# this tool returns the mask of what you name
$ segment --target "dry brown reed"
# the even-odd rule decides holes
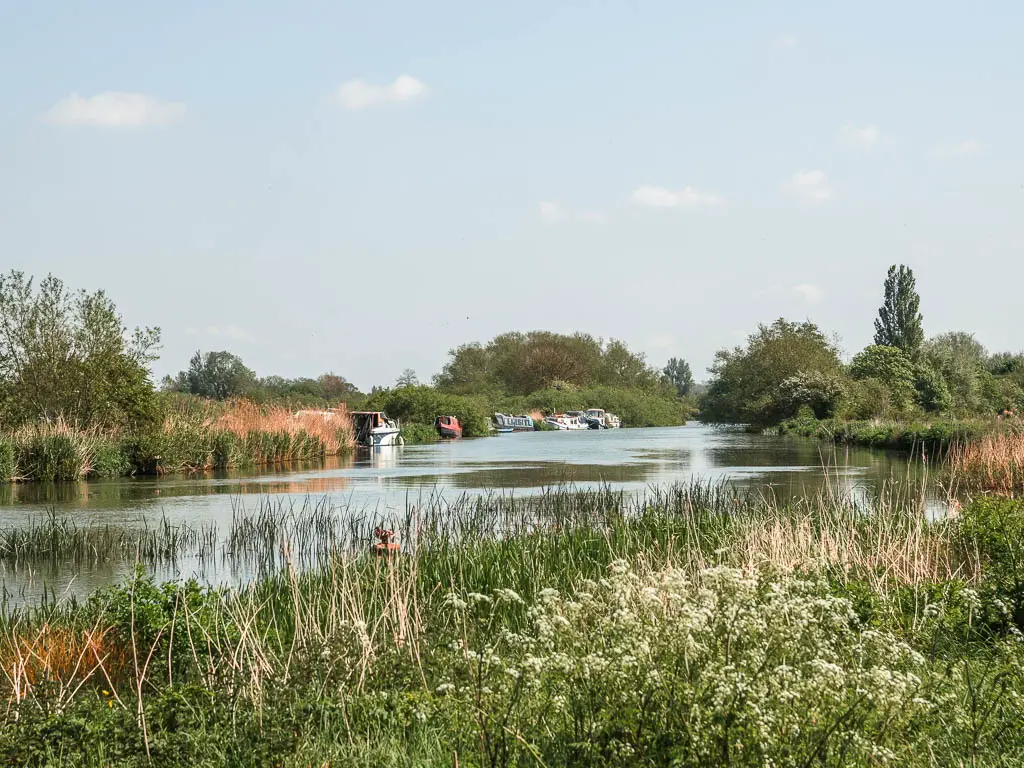
[[[332,409],[292,411],[280,406],[262,406],[247,400],[235,400],[229,402],[210,422],[215,429],[230,432],[242,438],[254,432],[299,434],[303,433],[321,440],[328,455],[335,455],[352,447],[354,434],[351,416],[344,404]]]
[[[969,491],[979,491],[1012,496],[1024,491],[1024,434],[1017,432],[1000,432],[988,435],[970,443],[955,445],[950,451],[948,457],[948,470],[952,483]]]

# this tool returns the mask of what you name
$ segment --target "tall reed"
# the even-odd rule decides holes
[[[948,471],[952,483],[965,489],[1012,496],[1024,492],[1024,434],[1017,432],[997,432],[972,442],[956,444],[950,451],[948,457]]]

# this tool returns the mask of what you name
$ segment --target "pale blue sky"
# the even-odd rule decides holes
[[[848,354],[869,343],[887,264],[904,261],[917,272],[927,333],[967,329],[993,350],[1024,347],[1024,55],[1024,3],[1010,2],[811,3],[551,2],[489,3],[174,2],[0,2],[0,267],[56,274],[75,287],[107,289],[130,324],[160,325],[165,339],[157,375],[181,369],[194,349],[231,348],[261,374],[312,375],[331,369],[363,387],[389,383],[408,365],[425,378],[440,368],[450,347],[512,329],[580,330],[624,340],[660,366],[671,354],[689,358],[700,380],[716,349],[739,342],[760,320],[810,318],[839,335]]]

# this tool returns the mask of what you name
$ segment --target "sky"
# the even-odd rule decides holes
[[[301,2],[19,2],[0,0],[0,269],[57,275],[73,288],[105,289],[130,325],[160,326],[164,339],[156,377],[184,368],[194,350],[231,349],[260,375],[311,376],[332,370],[363,388],[390,383],[407,367],[426,379],[441,369],[450,348],[510,330],[580,331],[624,341],[660,368],[671,355],[686,358],[701,381],[717,349],[737,345],[761,322],[810,319],[838,337],[847,356],[870,343],[887,265],[904,262],[916,272],[926,333],[969,330],[993,352],[1024,347],[1024,56],[1018,56],[1024,18],[1022,2],[707,2]]]

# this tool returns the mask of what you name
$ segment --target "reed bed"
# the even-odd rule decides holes
[[[344,406],[323,411],[292,411],[276,406],[263,407],[242,399],[224,404],[185,402],[177,405],[166,417],[161,429],[140,435],[125,435],[118,431],[85,428],[60,420],[27,426],[0,438],[0,482],[21,481],[75,481],[100,477],[203,471],[298,461],[315,461],[353,449],[352,419]]]
[[[1010,432],[1005,431],[987,435],[976,441],[958,444],[951,449],[948,456],[948,471],[951,483],[967,490],[1012,496],[1019,495],[1024,489],[1024,435],[1018,431]]]

